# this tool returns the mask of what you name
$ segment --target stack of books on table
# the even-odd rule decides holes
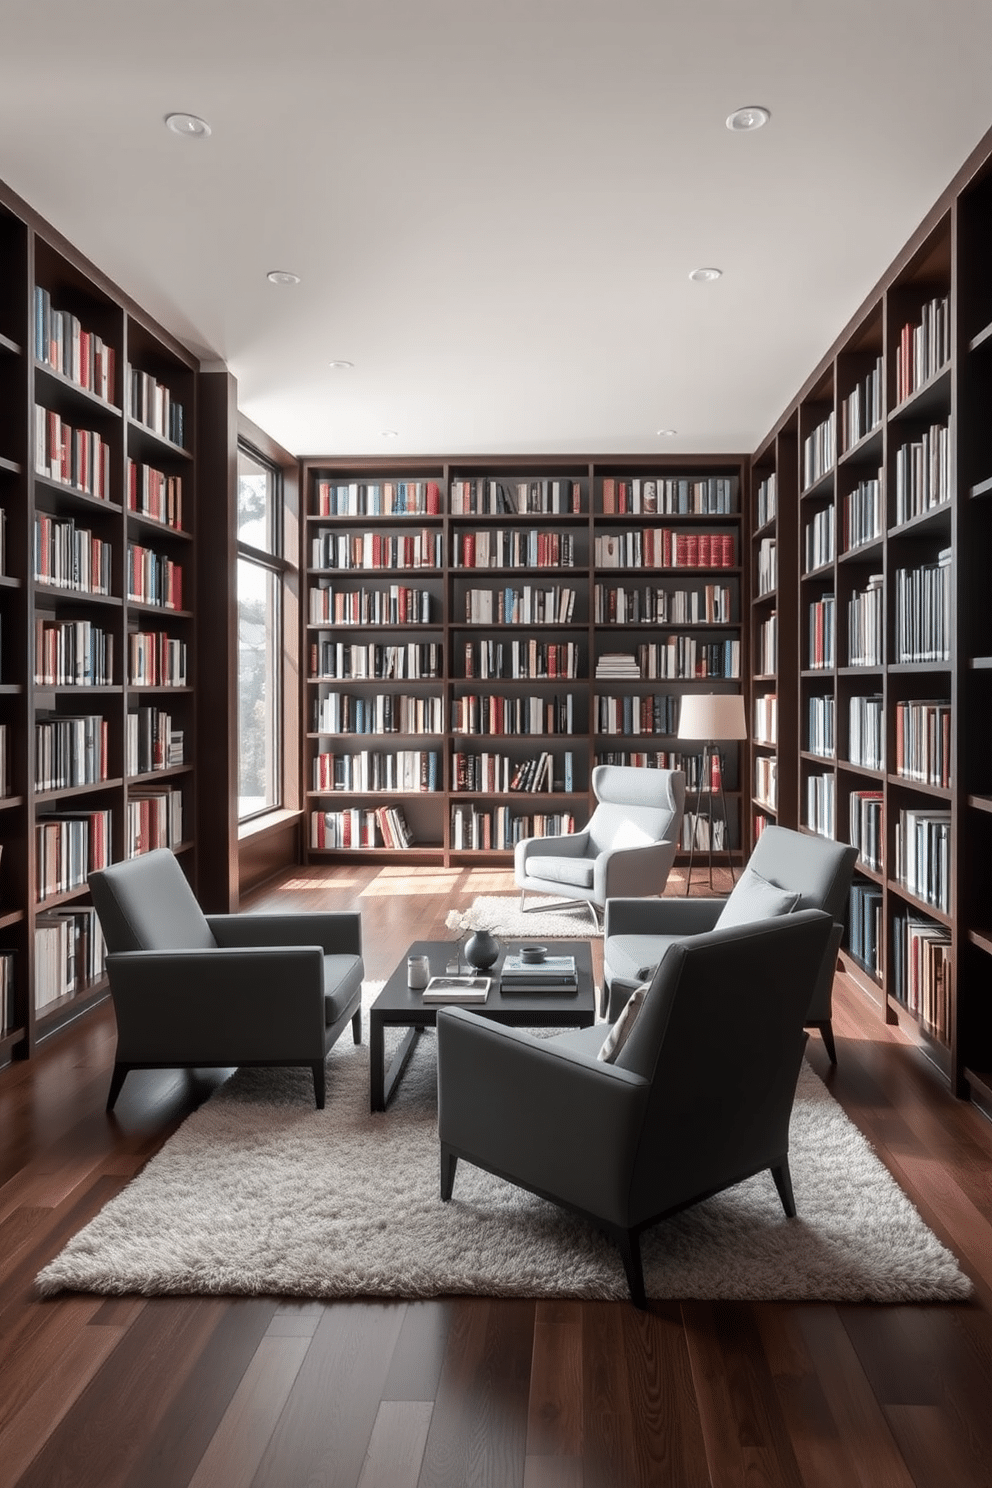
[[[574,956],[564,955],[546,955],[541,962],[524,962],[520,954],[506,954],[500,974],[500,989],[502,993],[522,992],[527,993],[545,992],[556,995],[565,995],[577,991],[578,983]]]

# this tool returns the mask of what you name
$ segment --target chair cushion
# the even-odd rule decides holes
[[[527,859],[526,870],[529,877],[544,881],[585,888],[593,887],[595,864],[592,859],[551,856],[539,856]]]
[[[799,892],[785,889],[765,879],[748,866],[744,871],[716,921],[715,929],[726,929],[790,913],[797,905],[801,897]]]
[[[648,992],[648,984],[643,984],[634,991],[611,1028],[598,1053],[598,1059],[605,1062],[614,1062],[630,1035]]]
[[[325,1026],[330,1027],[346,1012],[355,998],[357,992],[360,996],[364,969],[362,959],[358,956],[350,954],[332,954],[324,956],[324,986]]]

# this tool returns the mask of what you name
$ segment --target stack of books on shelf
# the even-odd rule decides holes
[[[578,981],[575,958],[569,955],[545,955],[541,962],[525,961],[521,953],[512,953],[505,956],[500,973],[500,991],[505,994],[514,992],[525,993],[546,992],[552,995],[564,995],[577,991]]]
[[[641,676],[640,666],[636,655],[627,653],[605,653],[597,659],[595,673],[596,679],[639,680]]]

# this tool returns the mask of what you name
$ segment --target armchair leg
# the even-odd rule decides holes
[[[356,1046],[361,1044],[362,1038],[362,1021],[361,1008],[359,1008],[354,1015],[351,1021],[352,1023],[353,1041]]]
[[[525,907],[526,890],[521,889],[519,910],[522,912],[526,912]]]
[[[446,1202],[452,1198],[453,1185],[458,1158],[448,1147],[442,1144],[440,1151],[440,1196],[442,1201]]]
[[[795,1218],[797,1212],[794,1197],[788,1161],[786,1157],[782,1162],[771,1169],[772,1175],[785,1213],[788,1218]]]
[[[831,1064],[837,1065],[837,1058],[831,1020],[827,1019],[814,1023],[812,1026],[819,1030],[826,1051]]]
[[[615,1233],[615,1238],[625,1270],[631,1301],[636,1308],[646,1311],[647,1303],[644,1282],[639,1233],[621,1230]]]
[[[325,1109],[326,1077],[326,1070],[324,1060],[311,1063],[313,1079],[316,1109]]]
[[[129,1071],[129,1066],[125,1064],[115,1063],[112,1075],[105,1109],[108,1113],[113,1110],[126,1078]]]

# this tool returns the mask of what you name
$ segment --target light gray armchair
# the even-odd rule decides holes
[[[662,893],[679,844],[685,793],[685,777],[681,771],[622,766],[602,765],[593,769],[592,785],[598,804],[585,830],[570,834],[527,838],[515,844],[514,877],[521,890],[521,910],[541,907],[525,905],[526,891],[563,897],[568,905],[586,902],[598,930],[600,913],[610,897],[626,895],[653,895]]]
[[[670,944],[723,925],[816,907],[827,912],[835,923],[807,1009],[806,1026],[819,1029],[831,1062],[837,1063],[831,1020],[832,985],[856,854],[852,846],[773,825],[766,828],[759,838],[743,874],[728,898],[669,898],[660,902],[618,897],[607,902],[604,919],[604,993],[610,1019],[615,1019],[627,998],[662,957]]]
[[[813,910],[705,934],[672,946],[655,973],[632,1028],[612,1063],[596,1057],[607,1030],[603,1025],[548,1039],[494,1023],[465,1009],[443,1009],[438,1014],[438,1104],[441,1199],[451,1199],[458,1159],[470,1162],[591,1220],[613,1238],[620,1249],[633,1302],[646,1305],[639,1235],[660,1220],[764,1170],[770,1170],[787,1216],[796,1214],[788,1162],[790,1116],[806,1038],[803,1021],[833,924],[829,914]]]
[[[361,1042],[361,998],[363,975],[360,916],[356,913],[244,914],[204,916],[174,854],[161,848],[90,874],[89,885],[108,949],[107,966],[118,1029],[116,1057],[106,1108],[111,1111],[130,1069],[254,1066],[308,1066],[312,1071],[317,1108],[325,1106],[325,1056],[350,1020],[356,1045]]]

